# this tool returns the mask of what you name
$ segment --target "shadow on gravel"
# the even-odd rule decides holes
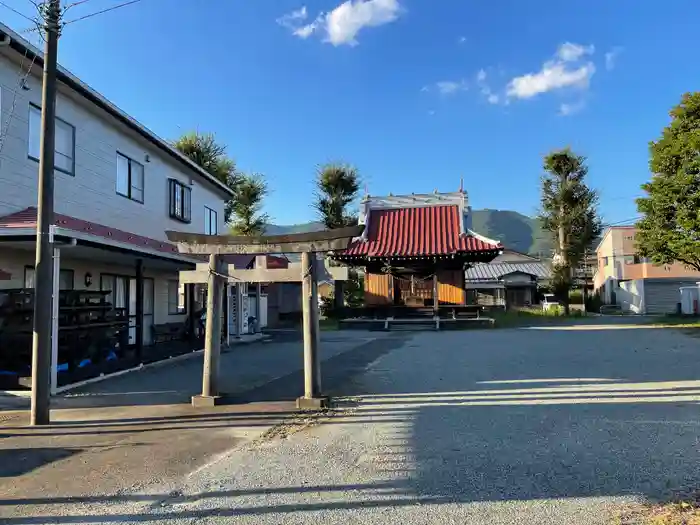
[[[362,372],[373,362],[385,354],[402,346],[411,335],[403,333],[369,341],[354,348],[350,351],[344,352],[322,361],[322,385],[325,392],[336,395],[343,395],[342,388],[349,379]],[[238,395],[231,396],[231,402],[243,403],[273,401],[287,401],[296,399],[303,394],[304,375],[303,370],[299,370]]]
[[[67,458],[82,451],[79,449],[55,448],[30,448],[26,449],[4,449],[0,450],[0,477],[13,477],[22,475],[49,464],[56,461]]]

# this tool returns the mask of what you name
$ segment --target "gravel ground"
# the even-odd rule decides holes
[[[337,523],[605,524],[621,506],[668,496],[679,490],[700,485],[700,343],[674,330],[607,326],[601,329],[589,326],[571,330],[561,328],[428,333],[415,334],[398,347],[378,358],[366,372],[345,383],[339,390],[347,396],[333,415],[309,417],[291,423],[290,430],[234,450],[178,481],[174,480],[110,498],[80,498],[57,523],[148,523],[333,524]],[[52,523],[45,518],[9,518],[5,523]]]

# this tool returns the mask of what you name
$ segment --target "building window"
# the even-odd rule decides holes
[[[217,215],[216,211],[205,206],[205,229],[204,233],[207,235],[217,235],[218,231],[217,222],[218,222]]]
[[[118,194],[140,203],[144,203],[144,169],[143,165],[124,155],[117,153],[117,176],[116,191]]]
[[[187,313],[186,304],[185,284],[180,284],[177,280],[168,280],[168,315],[177,315]]]
[[[74,175],[75,169],[75,127],[60,118],[56,117],[55,122],[55,141],[54,168],[59,171],[70,175]],[[29,110],[29,126],[28,157],[39,162],[41,147],[41,108],[30,103]]]
[[[191,189],[175,179],[169,179],[169,213],[170,217],[185,223],[191,223]]]
[[[602,262],[603,266],[607,266],[608,264],[608,258],[607,256],[602,258]]]
[[[59,273],[59,290],[74,290],[74,271],[69,269],[62,269]],[[34,267],[26,266],[24,274],[24,288],[35,288],[35,271]]]

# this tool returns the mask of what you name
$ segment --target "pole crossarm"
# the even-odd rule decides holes
[[[169,241],[176,243],[180,253],[197,254],[264,254],[287,253],[322,252],[346,249],[355,237],[362,235],[363,225],[322,231],[284,235],[262,236],[207,235],[186,232],[166,231]]]

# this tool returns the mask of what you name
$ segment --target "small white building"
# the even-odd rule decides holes
[[[678,312],[681,301],[681,289],[689,287],[698,288],[697,279],[652,278],[636,279],[618,282],[618,286],[612,291],[612,296],[623,312],[635,314],[656,315],[674,314]]]

